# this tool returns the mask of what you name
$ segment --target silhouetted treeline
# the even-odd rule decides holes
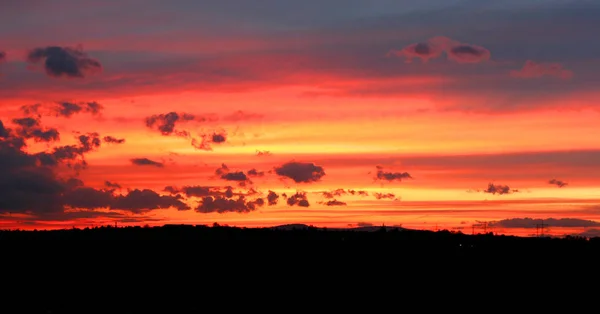
[[[315,257],[336,259],[351,256],[369,256],[374,259],[393,256],[402,257],[406,260],[426,258],[480,258],[517,256],[521,258],[537,256],[543,252],[552,252],[556,254],[595,254],[600,251],[600,238],[589,239],[576,237],[558,238],[531,238],[488,234],[470,235],[447,231],[436,232],[385,227],[371,227],[370,231],[318,228],[308,226],[291,228],[243,228],[220,226],[165,225],[161,227],[123,227],[117,228],[109,226],[81,229],[72,229],[49,231],[0,231],[0,245],[10,260],[28,259],[31,255],[52,256],[56,260],[96,256],[95,260],[115,258],[119,259],[130,258],[137,259],[167,255],[171,258],[178,258],[207,255],[211,257],[200,262],[220,262],[236,255],[249,254],[256,260],[293,255],[298,259]]]
[[[47,313],[50,307],[57,313],[99,313],[142,313],[155,312],[155,302],[169,300],[171,308],[160,313],[201,313],[190,309],[202,308],[222,297],[235,299],[249,295],[260,298],[282,294],[276,300],[283,297],[293,301],[287,305],[305,302],[315,303],[318,298],[325,297],[330,300],[336,295],[360,294],[364,298],[374,289],[399,295],[427,293],[428,297],[447,295],[468,286],[472,292],[479,293],[479,287],[494,282],[511,286],[513,295],[521,287],[530,287],[549,273],[555,281],[564,272],[571,278],[586,278],[576,271],[595,269],[600,251],[600,239],[568,238],[526,238],[488,234],[468,235],[446,231],[433,232],[391,228],[372,228],[368,231],[336,230],[306,227],[298,229],[282,228],[249,229],[217,226],[164,226],[160,227],[105,227],[51,231],[0,231],[4,287],[10,287],[3,306],[12,309],[16,304],[28,310],[20,312],[13,310],[6,313]],[[15,295],[38,300],[34,302],[15,303]],[[93,304],[94,308],[79,312],[74,310],[82,308],[79,304]]]

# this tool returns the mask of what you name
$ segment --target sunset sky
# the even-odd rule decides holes
[[[600,91],[600,1],[536,0],[314,0],[294,1],[272,0],[53,0],[5,0],[0,2],[0,228],[40,229],[118,225],[221,224],[252,227],[297,223],[328,227],[395,225],[411,228],[460,230],[471,234],[474,223],[489,222],[488,232],[535,235],[537,223],[549,223],[549,233],[600,234],[600,217]]]

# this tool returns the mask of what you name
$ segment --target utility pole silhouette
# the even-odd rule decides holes
[[[543,222],[543,219],[542,222],[540,224],[536,224],[536,236],[539,237],[543,237],[544,235],[544,231],[548,231],[547,230],[548,225]]]

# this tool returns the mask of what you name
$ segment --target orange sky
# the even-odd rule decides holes
[[[259,226],[300,223],[331,227],[386,224],[415,228],[473,231],[473,226],[487,220],[495,233],[535,235],[537,219],[550,219],[550,234],[593,234],[600,220],[600,122],[598,79],[600,45],[589,42],[590,27],[600,21],[600,6],[575,0],[568,7],[548,0],[532,7],[509,1],[503,10],[484,0],[477,8],[462,2],[425,1],[418,7],[398,7],[381,0],[359,10],[339,9],[339,0],[329,0],[320,13],[304,7],[286,9],[266,0],[267,17],[254,10],[231,10],[224,4],[205,7],[183,0],[168,4],[149,0],[141,11],[132,11],[139,0],[125,0],[122,7],[89,1],[60,0],[66,13],[75,16],[71,23],[42,14],[51,8],[42,3],[25,8],[17,4],[0,4],[0,82],[0,169],[6,174],[0,181],[0,228],[56,228],[108,224],[133,225],[177,223]],[[100,141],[74,158],[60,157],[56,147],[84,148],[77,136],[94,132]],[[556,22],[541,18],[546,11],[567,22],[562,30],[555,29]],[[44,139],[35,130],[57,129],[60,138]],[[193,186],[214,188],[201,197],[185,190]],[[475,12],[485,12],[471,21],[449,18],[454,15],[468,17]],[[590,12],[577,22],[568,18],[571,12]],[[45,164],[39,152],[47,152],[57,164]],[[270,190],[280,196],[276,204],[266,202]],[[309,204],[288,199],[299,191]],[[27,118],[40,124],[30,127],[14,119]],[[105,136],[124,139],[123,144],[102,141]],[[76,172],[73,167],[83,156],[87,164]],[[25,147],[14,147],[14,139],[25,139]],[[80,185],[69,185],[68,178],[81,180]],[[474,22],[487,34],[473,32]],[[100,104],[96,111],[87,106],[91,102]],[[168,204],[188,204],[179,210]],[[326,196],[339,188],[346,192]],[[231,186],[232,198],[226,195],[227,186]],[[518,25],[529,18],[528,28]],[[251,168],[263,175],[251,176]],[[200,149],[203,136],[209,141]],[[167,121],[169,113],[178,120]]]

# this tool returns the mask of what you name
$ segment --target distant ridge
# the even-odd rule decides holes
[[[311,226],[304,224],[286,224],[277,226],[269,227],[269,229],[280,230],[302,230],[313,229],[335,231],[350,231],[371,232],[380,231],[383,229],[387,231],[396,230],[400,231],[408,229],[398,226],[364,226],[360,227],[338,228],[328,228]]]
[[[269,227],[269,229],[280,230],[298,230],[315,229],[321,229],[316,227],[303,224],[284,224],[286,225],[281,225],[277,226]]]

